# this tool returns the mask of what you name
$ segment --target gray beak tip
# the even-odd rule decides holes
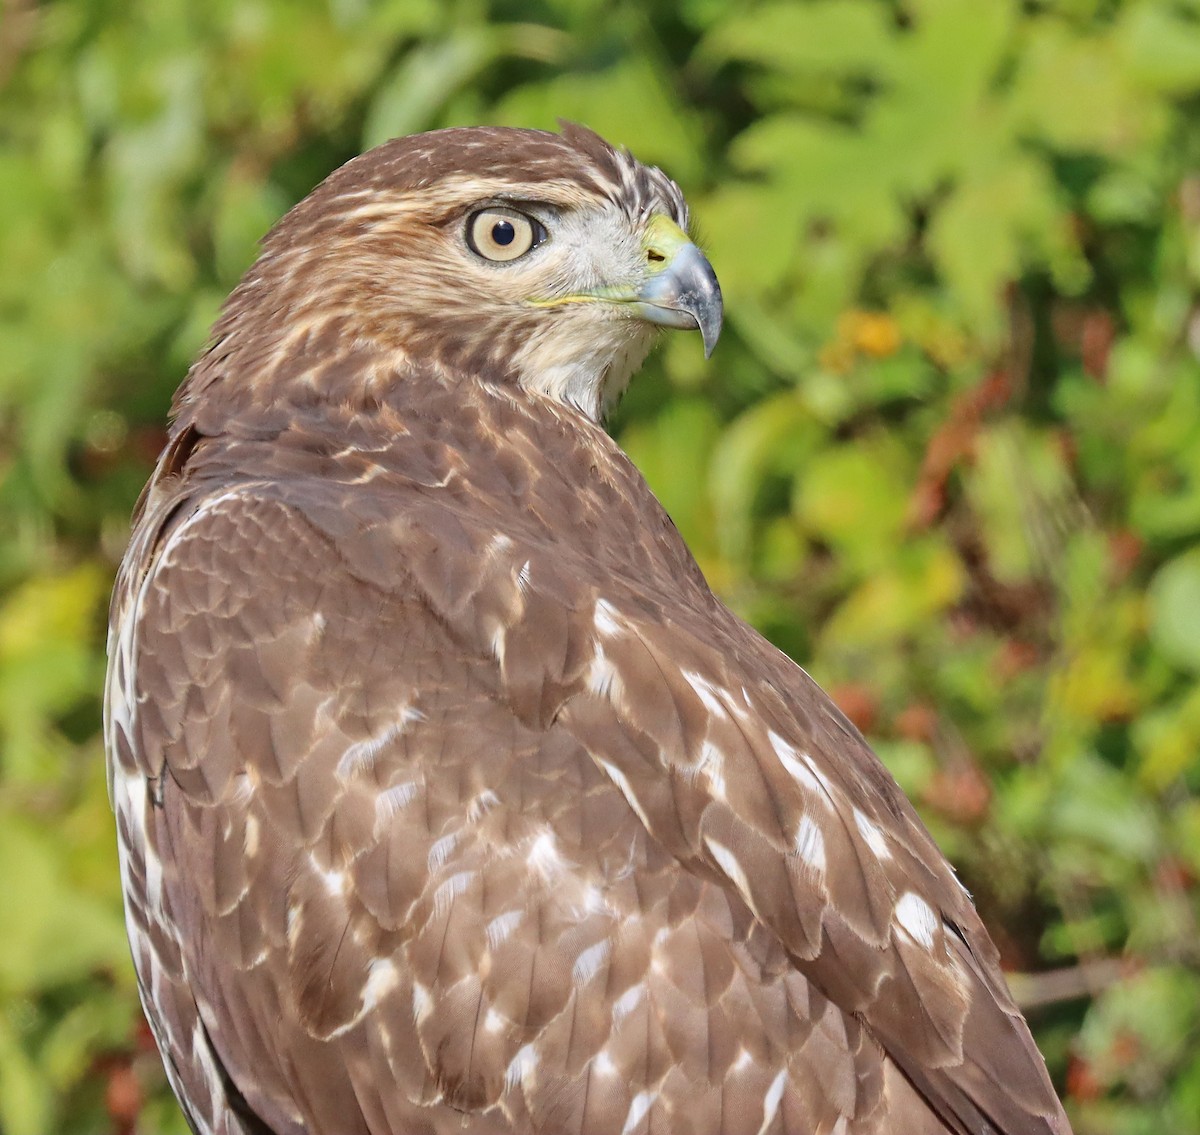
[[[709,318],[702,320],[698,317],[697,322],[702,335],[705,359],[711,358],[714,351],[722,329],[723,324],[722,311],[718,292],[717,304],[715,310],[715,319],[712,312],[707,313]]]
[[[680,249],[666,268],[651,279],[639,294],[639,308],[646,319],[667,326],[697,329],[701,332],[706,359],[711,356],[721,332],[723,321],[723,303],[720,285],[709,262],[695,245],[689,243]]]

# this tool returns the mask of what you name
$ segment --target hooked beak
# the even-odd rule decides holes
[[[649,262],[659,265],[634,295],[633,301],[639,314],[648,321],[673,328],[697,329],[701,332],[706,357],[711,356],[722,327],[723,307],[720,285],[709,262],[700,250],[670,218],[660,214],[652,218],[647,227],[643,242]]]
[[[602,302],[630,308],[642,319],[661,326],[700,330],[706,357],[711,355],[720,333],[723,320],[723,306],[720,286],[709,261],[673,220],[663,214],[656,214],[647,224],[641,241],[649,271],[639,284],[604,285],[579,293],[564,296],[528,298],[525,302],[531,306],[554,308],[569,304]]]

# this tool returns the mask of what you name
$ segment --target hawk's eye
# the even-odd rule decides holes
[[[472,214],[467,223],[466,236],[467,242],[472,251],[487,260],[498,262],[512,261],[522,256],[546,238],[546,231],[538,221],[518,211],[496,206]]]

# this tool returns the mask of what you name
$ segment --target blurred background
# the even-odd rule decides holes
[[[139,1012],[124,935],[99,725],[107,592],[126,537],[129,511],[161,444],[169,399],[265,229],[339,163],[391,136],[450,124],[585,122],[683,184],[727,296],[727,331],[709,364],[695,336],[671,336],[625,401],[612,427],[666,504],[720,595],[811,671],[871,739],[957,865],[991,929],[1080,1135],[1200,1132],[1200,64],[1200,0],[450,0],[2,0],[0,24],[0,1133],[183,1134]]]

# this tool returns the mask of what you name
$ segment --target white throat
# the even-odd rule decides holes
[[[581,341],[559,329],[554,335],[533,336],[517,354],[515,360],[523,385],[583,413],[598,423],[604,414],[623,394],[632,376],[642,365],[657,336],[653,326],[632,320],[616,322],[610,319],[590,323],[591,335],[584,335]]]

